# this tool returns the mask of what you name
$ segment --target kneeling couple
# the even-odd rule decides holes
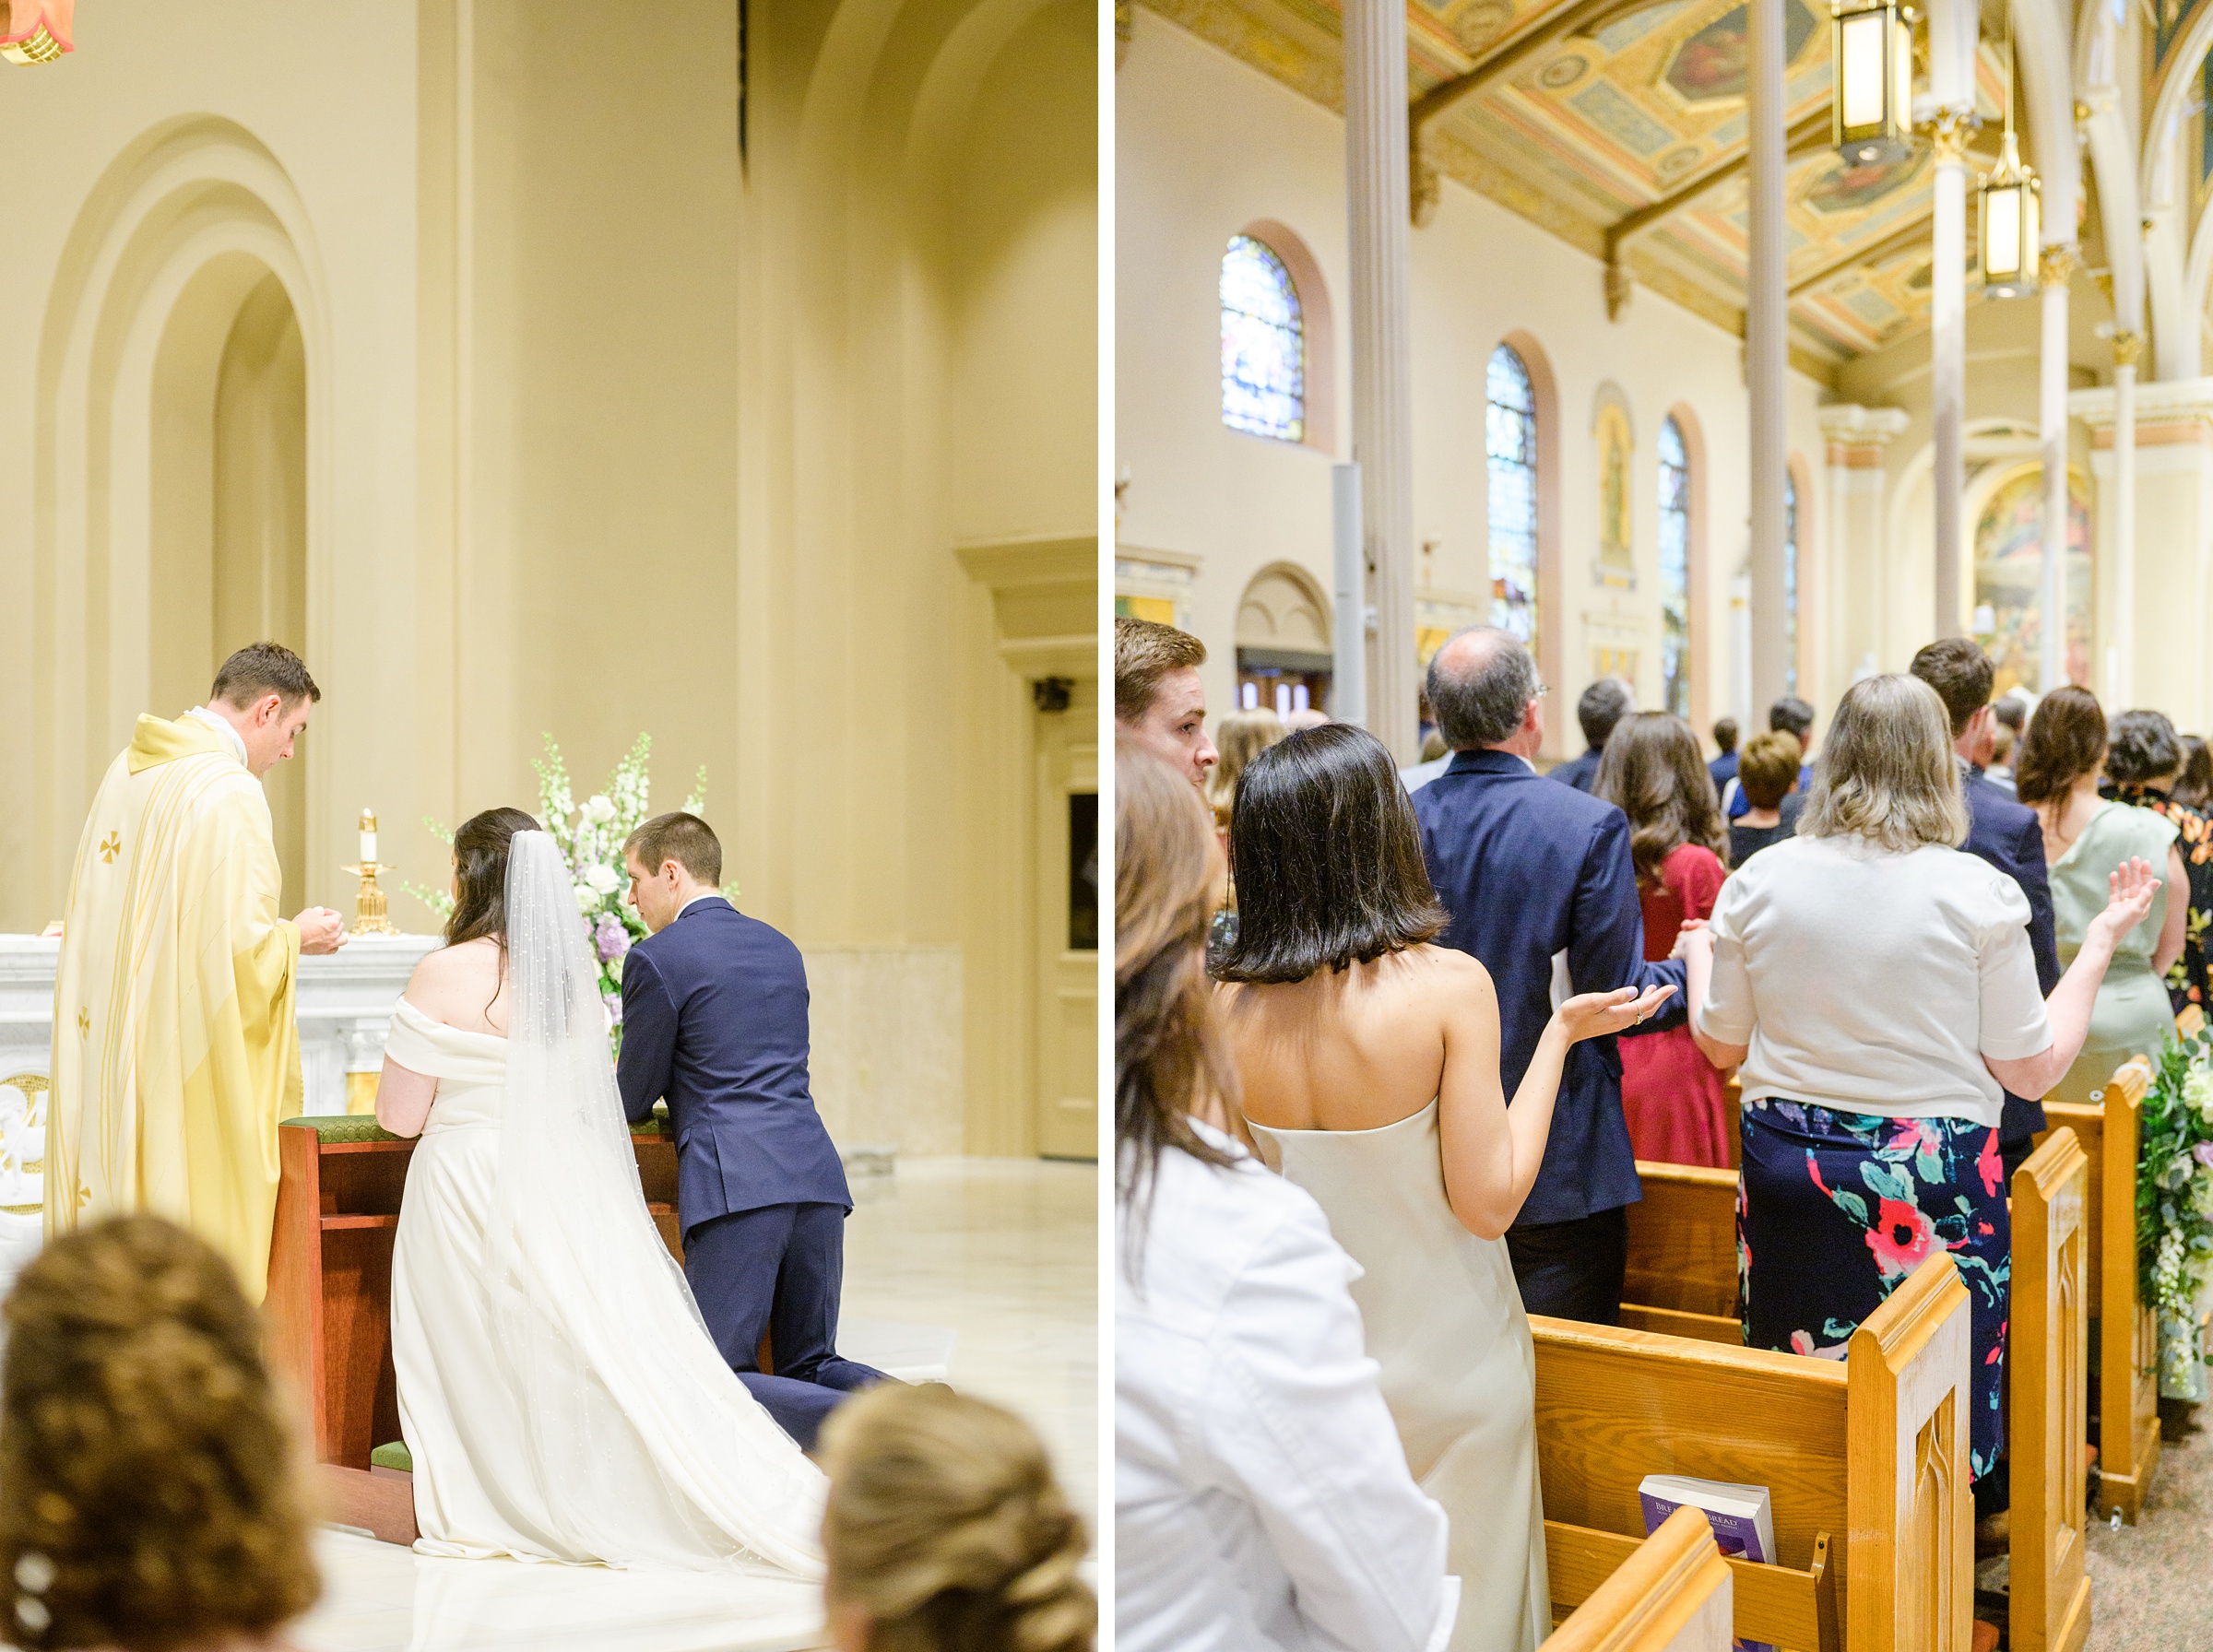
[[[632,899],[653,933],[627,955],[619,1088],[591,953],[561,854],[527,814],[503,808],[475,816],[455,836],[455,907],[443,949],[421,961],[396,1013],[377,1098],[379,1123],[421,1140],[408,1169],[392,1273],[392,1334],[402,1430],[412,1458],[420,1551],[433,1554],[705,1567],[753,1564],[818,1576],[823,1478],[802,1452],[843,1394],[884,1377],[834,1352],[848,1188],[808,1090],[807,990],[798,949],[716,893],[721,851],[709,827],[691,815],[658,816],[634,833],[625,851]],[[645,1206],[625,1120],[641,1124],[666,1095],[676,1133],[686,1263],[669,1257]],[[767,1332],[778,1374],[759,1373],[755,1350]]]

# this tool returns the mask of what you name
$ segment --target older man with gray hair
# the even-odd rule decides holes
[[[1431,661],[1427,698],[1454,755],[1444,772],[1414,796],[1428,872],[1451,921],[1437,941],[1475,956],[1490,972],[1499,1006],[1501,1084],[1509,1097],[1520,1084],[1556,1002],[1573,994],[1672,985],[1677,993],[1639,1032],[1682,1024],[1684,968],[1676,959],[1648,962],[1627,818],[1618,808],[1574,787],[1542,780],[1531,763],[1543,740],[1542,685],[1530,653],[1509,631],[1477,626],[1454,634]],[[1617,1324],[1627,1251],[1626,1207],[1641,1197],[1621,1101],[1619,1056],[1614,1037],[1579,1043],[1568,1055],[1541,1172],[1506,1242],[1527,1311],[1596,1323]]]

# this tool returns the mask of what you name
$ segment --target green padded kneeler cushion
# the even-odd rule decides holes
[[[341,1143],[403,1140],[408,1139],[385,1130],[371,1115],[328,1115],[294,1117],[280,1122],[280,1127],[290,1126],[306,1127],[314,1129],[321,1141]]]
[[[404,1441],[382,1445],[373,1448],[369,1457],[373,1467],[411,1473],[412,1469],[411,1455]]]

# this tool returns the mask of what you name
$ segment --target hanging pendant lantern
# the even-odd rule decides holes
[[[1911,148],[1912,13],[1892,0],[1843,0],[1832,13],[1832,143],[1848,166],[1858,167],[1891,163],[1909,158]]]
[[[2005,124],[1998,163],[1979,186],[1980,265],[1985,296],[2010,299],[2027,294],[2037,287],[2041,226],[2041,184],[2033,170],[2020,161],[2012,117],[2012,65],[2009,46],[2006,68]]]

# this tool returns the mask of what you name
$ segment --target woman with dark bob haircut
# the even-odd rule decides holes
[[[2147,810],[2174,824],[2178,834],[2173,850],[2183,861],[2187,881],[2187,912],[2183,954],[2164,974],[2171,1009],[2178,1015],[2189,1005],[2207,1006],[2213,998],[2203,937],[2213,923],[2213,831],[2204,811],[2184,802],[2178,794],[2185,762],[2185,745],[2163,712],[2134,709],[2112,719],[2101,797]]]
[[[1366,1272],[1352,1287],[1411,1469],[1451,1518],[1448,1569],[1462,1580],[1454,1648],[1533,1649],[1549,1631],[1549,1596],[1533,1437],[1533,1343],[1503,1238],[1537,1176],[1567,1052],[1577,1041],[1622,1032],[1654,1010],[1672,988],[1575,996],[1555,1012],[1509,1108],[1501,1090],[1497,1000],[1487,970],[1471,955],[1428,945],[1448,921],[1426,872],[1414,813],[1382,742],[1356,726],[1335,724],[1295,735],[1253,760],[1237,789],[1230,839],[1240,898],[1240,931],[1215,963],[1229,1043],[1243,1085],[1245,1115],[1263,1155],[1318,1199],[1336,1236]]]

